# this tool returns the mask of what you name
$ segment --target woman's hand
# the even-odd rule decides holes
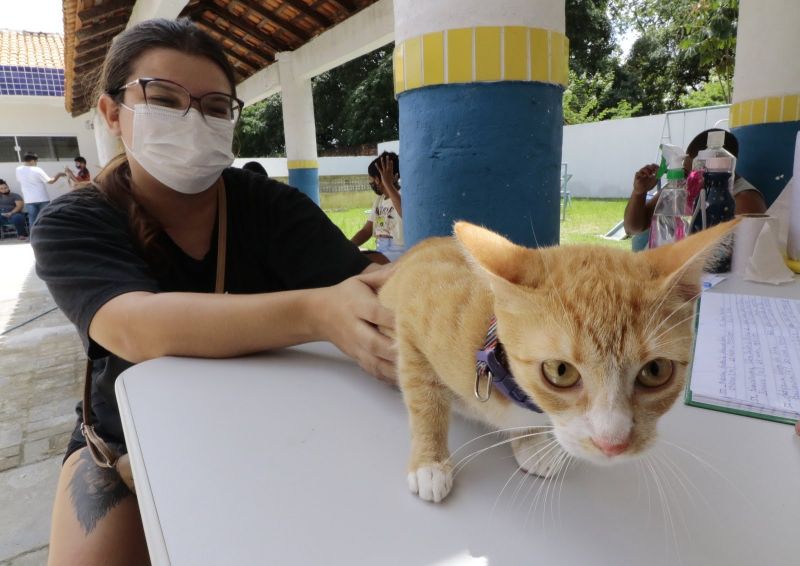
[[[379,303],[376,293],[391,274],[391,269],[386,268],[373,271],[350,278],[337,285],[319,290],[316,307],[318,315],[319,333],[343,352],[358,363],[361,368],[375,377],[392,384],[396,383],[396,350],[393,340],[385,334],[394,331],[394,317],[391,311]]]

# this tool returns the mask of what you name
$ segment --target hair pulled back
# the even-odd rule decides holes
[[[129,82],[135,64],[145,52],[155,48],[172,49],[186,54],[208,58],[223,71],[231,87],[231,91],[235,96],[235,74],[220,45],[189,19],[183,18],[178,20],[156,19],[144,21],[128,29],[115,38],[106,56],[97,85],[96,98],[106,93],[119,103],[124,95],[119,89]],[[137,245],[149,260],[155,259],[157,238],[160,228],[151,215],[135,201],[131,191],[131,175],[128,161],[124,152],[111,159],[95,178],[92,184],[117,207],[128,214],[131,232]]]

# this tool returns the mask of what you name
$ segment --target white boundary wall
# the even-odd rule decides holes
[[[572,177],[567,186],[573,197],[612,198],[626,197],[630,195],[634,173],[642,166],[660,160],[658,147],[663,142],[685,147],[698,133],[713,127],[727,128],[728,106],[718,106],[643,117],[613,120],[564,127],[562,157]]]

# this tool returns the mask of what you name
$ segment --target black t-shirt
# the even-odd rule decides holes
[[[215,226],[209,253],[200,261],[187,255],[163,232],[158,238],[166,260],[155,266],[149,265],[135,245],[126,213],[117,208],[95,189],[87,188],[71,192],[55,200],[40,214],[32,241],[36,259],[37,274],[47,285],[56,303],[76,327],[89,357],[94,361],[92,407],[99,434],[108,441],[124,442],[114,390],[114,383],[118,375],[132,364],[107,351],[88,336],[89,325],[99,308],[118,295],[133,291],[158,292],[180,291],[213,293],[215,284],[217,235]],[[363,271],[370,263],[313,202],[297,190],[260,175],[232,168],[224,171],[222,176],[226,186],[228,226],[225,289],[227,293],[246,294],[330,286]]]

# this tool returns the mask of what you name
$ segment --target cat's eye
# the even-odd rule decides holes
[[[561,360],[547,360],[542,363],[542,371],[548,381],[552,384],[557,387],[565,388],[574,386],[580,379],[580,373],[573,365]]]
[[[651,388],[658,387],[666,383],[672,377],[674,370],[674,365],[672,361],[664,358],[657,358],[646,363],[639,371],[637,378],[638,383],[643,386]]]

